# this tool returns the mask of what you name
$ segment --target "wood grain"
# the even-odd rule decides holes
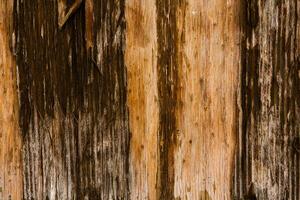
[[[92,29],[85,22],[86,11],[90,12],[90,8],[85,9],[83,3],[60,31],[58,23],[58,5],[56,1],[47,1],[39,0],[34,3],[30,1],[15,0],[14,19],[14,28],[16,36],[17,63],[19,68],[21,105],[20,112],[20,124],[24,141],[23,149],[24,179],[24,199],[129,199],[129,137],[128,112],[126,104],[126,91],[127,85],[126,70],[124,62],[125,5],[123,0],[117,1],[93,1],[93,9],[94,20],[90,21]],[[88,52],[86,46],[92,48],[93,55]],[[71,5],[67,4],[65,10]]]
[[[278,1],[262,0],[245,1],[241,8],[242,28],[243,33],[242,50],[241,96],[242,116],[241,129],[239,137],[239,146],[236,161],[235,196],[238,198],[243,198],[248,195],[250,189],[252,186],[255,198],[264,200],[267,199],[299,199],[300,186],[299,183],[300,179],[299,175],[300,169],[299,153],[297,151],[299,141],[299,96],[300,92],[299,81],[299,46],[300,42],[299,27],[300,23],[298,17],[300,13],[299,1],[295,0]]]
[[[130,127],[132,132],[131,145],[131,165],[133,169],[132,197],[139,199],[230,199],[235,145],[235,134],[237,134],[238,120],[237,105],[240,66],[239,27],[239,14],[234,11],[240,7],[239,2],[230,2],[218,0],[208,2],[204,1],[154,1],[141,2],[132,0],[127,2],[127,13],[126,62],[129,72],[129,98]],[[146,132],[149,126],[153,128],[151,133]],[[156,83],[158,88],[158,95],[156,103]],[[155,157],[147,157],[151,151]],[[153,197],[154,190],[158,196]],[[144,145],[151,142],[151,146]],[[157,165],[157,171],[153,167]],[[151,112],[152,117],[148,118]]]
[[[18,123],[19,115],[19,109],[17,87],[17,75],[16,66],[11,46],[11,42],[16,42],[12,31],[13,19],[12,15],[13,7],[13,1],[0,1],[0,2],[0,103],[0,176],[0,199],[21,199],[23,194],[22,185],[23,185],[21,156],[22,138],[20,134]]]
[[[155,1],[141,0],[128,0],[126,3],[126,20],[127,24],[126,35],[126,46],[125,55],[126,65],[128,69],[128,100],[131,138],[130,145],[131,192],[131,199],[147,199],[152,200],[156,199],[157,194],[156,190],[157,178],[158,156],[158,135],[159,115],[157,81],[157,42],[156,19],[156,10]]]
[[[231,186],[236,138],[238,123],[238,104],[237,100],[239,77],[240,62],[239,43],[239,19],[236,11],[239,7],[239,1],[230,1],[220,0],[204,1],[188,0],[184,10],[180,10],[177,17],[177,22],[182,29],[181,37],[183,41],[180,51],[182,71],[181,75],[182,85],[181,93],[182,97],[182,111],[180,116],[179,135],[178,139],[179,147],[176,152],[175,156],[176,160],[175,165],[175,197],[179,197],[182,199],[231,199]]]
[[[58,22],[74,2],[65,0],[43,1],[16,0],[0,1],[0,199],[103,199],[198,200],[261,199],[283,199],[300,200],[300,137],[299,133],[300,75],[300,24],[299,20],[300,8],[298,0],[237,0],[89,0],[86,4],[82,3],[60,30]]]

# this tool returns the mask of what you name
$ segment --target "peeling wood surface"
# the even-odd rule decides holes
[[[276,199],[300,200],[300,189],[299,80],[300,8],[298,0],[248,0],[244,1],[222,0],[81,0],[63,26],[58,26],[76,1],[62,0],[42,1],[17,0],[7,1],[0,0],[0,199],[126,199],[175,200]]]
[[[23,187],[21,154],[22,142],[18,125],[19,109],[17,91],[17,73],[14,58],[11,49],[11,43],[14,39],[12,33],[13,17],[12,19],[13,4],[12,0],[8,2],[1,0],[0,3],[0,103],[0,176],[0,199],[21,199],[23,194],[22,185]]]
[[[238,152],[236,161],[235,188],[235,196],[239,198],[243,198],[249,195],[249,188],[252,187],[252,196],[258,199],[287,199],[296,200],[300,199],[300,174],[299,143],[299,130],[300,120],[299,116],[300,90],[299,80],[300,60],[299,48],[300,42],[300,22],[298,17],[300,14],[300,6],[299,1],[295,0],[276,1],[268,0],[252,0],[244,2],[242,6],[242,29],[244,36],[242,43],[242,59],[241,90],[242,120]]]

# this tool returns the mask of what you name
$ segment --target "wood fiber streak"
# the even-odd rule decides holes
[[[276,1],[270,0],[248,0],[241,5],[242,31],[244,36],[242,42],[241,98],[242,116],[241,130],[239,134],[239,146],[236,157],[234,198],[239,199],[258,199],[262,200],[273,199],[285,199],[296,200],[300,199],[300,161],[299,156],[300,132],[299,128],[300,122],[300,89],[299,85],[300,71],[300,23],[299,19],[300,11],[299,1],[295,0]]]
[[[0,199],[4,200],[9,199],[13,200],[22,198],[22,180],[23,182],[22,174],[21,151],[22,140],[21,139],[18,122],[19,113],[19,109],[17,91],[17,74],[15,62],[12,52],[11,45],[15,38],[12,34],[12,19],[13,2],[11,1],[0,0]]]
[[[159,122],[157,94],[157,44],[156,21],[156,11],[155,0],[126,0],[126,46],[125,55],[126,65],[128,69],[128,99],[130,126],[131,135],[130,148],[131,192],[131,199],[140,199],[155,200],[156,196],[158,147],[158,122]]]
[[[16,37],[16,44],[15,49],[20,80],[19,81],[21,106],[20,111],[20,123],[24,142],[23,149],[24,199],[129,199],[129,141],[128,110],[126,104],[126,97],[127,79],[124,61],[125,27],[124,0],[110,0],[94,1],[86,10],[83,3],[60,31],[58,25],[58,9],[68,9],[73,1],[49,1],[37,0],[33,1],[25,0],[14,0],[14,33]],[[93,14],[93,20],[89,22],[93,29],[89,29],[89,25],[85,23],[85,17],[91,18]],[[93,30],[93,32],[88,32],[86,37],[86,30]],[[94,49],[88,52],[86,47]],[[69,2],[65,7],[63,2]],[[88,11],[93,11],[93,13],[84,13]]]

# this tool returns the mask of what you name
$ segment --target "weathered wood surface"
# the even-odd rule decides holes
[[[23,186],[21,154],[21,140],[18,121],[19,115],[19,109],[17,91],[17,72],[15,63],[11,49],[11,45],[15,38],[12,37],[13,23],[13,2],[11,1],[0,0],[0,199],[6,200],[7,199],[21,199],[23,192]]]
[[[300,101],[300,86],[299,82],[300,74],[300,53],[299,49],[300,45],[300,23],[299,19],[300,13],[300,2],[296,0],[275,1],[271,0],[253,0],[249,1],[245,1],[242,6],[241,27],[244,36],[241,43],[242,55],[241,92],[242,119],[239,140],[239,148],[237,149],[235,181],[235,197],[243,198],[248,195],[264,200],[269,199],[283,199],[300,200],[300,162],[299,155],[300,133],[299,129],[300,121],[299,117],[300,113],[299,107]]]
[[[127,25],[126,28],[126,43],[125,58],[128,74],[128,101],[131,137],[130,146],[130,153],[131,199],[146,199],[153,200],[157,199],[157,190],[158,156],[158,138],[159,116],[158,91],[157,84],[158,79],[157,74],[157,41],[156,8],[155,1],[142,0],[128,0],[126,3],[126,13],[125,11]]]
[[[234,156],[236,128],[238,124],[237,117],[237,99],[240,56],[239,49],[239,15],[236,11],[239,7],[239,1],[215,0],[208,1],[204,0],[188,0],[185,4],[185,8],[179,14],[177,23],[181,21],[180,27],[183,29],[180,37],[182,42],[180,53],[180,62],[181,72],[180,77],[182,110],[180,116],[180,121],[178,137],[178,148],[175,155],[175,196],[184,199],[231,199],[231,186]]]
[[[86,32],[84,6],[80,7],[60,31],[58,25],[58,9],[68,9],[69,5],[64,6],[64,1],[48,1],[38,0],[33,2],[28,0],[15,0],[14,18],[16,42],[17,61],[20,79],[19,85],[21,102],[20,118],[23,140],[24,199],[129,199],[129,165],[128,161],[129,145],[128,111],[126,104],[126,91],[127,81],[124,60],[124,32],[125,28],[124,13],[125,4],[123,0],[117,1],[94,1],[94,11],[93,38],[94,48],[87,52],[85,36]]]
[[[299,20],[300,10],[298,0],[273,1],[269,0],[248,0],[244,1],[222,0],[93,0],[81,4],[60,30],[59,21],[74,2],[66,0],[43,1],[15,0],[6,1],[0,0],[0,194],[0,199],[137,199],[163,200],[180,199],[220,200],[229,199],[300,199],[300,178],[299,91],[300,43]]]
[[[217,0],[208,2],[191,0],[183,1],[146,1],[128,0],[126,14],[127,27],[126,50],[126,64],[128,68],[129,86],[129,102],[131,138],[132,194],[132,199],[230,199],[230,191],[236,129],[236,113],[239,66],[239,24],[237,15],[234,11],[239,8],[239,3]]]

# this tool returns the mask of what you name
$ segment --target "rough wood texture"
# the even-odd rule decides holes
[[[230,199],[236,129],[238,125],[236,117],[238,82],[240,57],[239,44],[239,13],[234,12],[239,8],[239,2],[228,2],[224,0],[205,1],[183,0],[169,1],[171,0],[143,1],[129,0],[126,4],[126,19],[127,23],[126,40],[126,63],[129,73],[128,97],[130,118],[131,137],[132,199]]]
[[[0,199],[52,200],[91,199],[116,200],[125,199],[178,200],[283,199],[300,200],[300,137],[299,133],[300,73],[300,9],[299,0],[98,0],[73,1],[69,0],[7,0],[0,0]],[[61,29],[58,24],[73,4],[75,9]]]
[[[16,67],[10,44],[15,39],[12,34],[12,18],[13,2],[11,1],[0,0],[0,199],[21,199],[23,194],[22,189],[22,182],[23,180],[22,175],[21,152],[21,138],[18,123],[19,113],[19,109],[17,91],[17,76]]]
[[[299,1],[295,0],[276,1],[270,0],[248,0],[241,6],[242,29],[244,37],[242,41],[242,58],[241,91],[242,119],[238,152],[236,159],[235,188],[235,197],[239,199],[251,196],[254,198],[262,200],[271,199],[283,199],[300,200],[300,187],[300,170],[299,149],[300,139],[299,130],[300,120],[299,116],[300,90],[299,80],[300,60],[300,31],[299,33],[300,23],[299,19],[300,11],[300,6]]]
[[[60,31],[58,25],[58,6],[56,1],[48,1],[38,0],[34,2],[27,0],[15,0],[15,6],[14,10],[17,60],[20,78],[20,84],[21,108],[20,119],[24,143],[23,149],[24,177],[24,199],[129,199],[129,162],[128,158],[129,146],[128,113],[126,105],[126,71],[124,63],[124,41],[125,17],[124,13],[125,5],[123,0],[117,1],[106,0],[102,1],[94,1],[94,20],[92,37],[94,45],[93,51],[87,52],[85,36],[87,29],[85,22],[86,10],[83,3]],[[68,9],[71,5],[67,5],[64,9]],[[90,32],[87,37],[91,38]]]
[[[159,120],[158,109],[157,70],[157,42],[156,19],[156,10],[155,1],[143,0],[127,0],[126,3],[126,48],[125,52],[126,56],[126,65],[128,69],[128,101],[131,137],[130,146],[131,192],[131,199],[147,199],[152,200],[157,199],[156,186],[157,182],[158,148],[158,126]]]
[[[175,1],[169,0],[156,0],[157,16],[157,31],[158,53],[157,61],[158,77],[158,91],[159,113],[159,131],[158,135],[159,145],[159,156],[157,192],[157,199],[174,199],[175,169],[175,164],[177,160],[175,156],[176,149],[178,145],[178,141],[177,138],[179,133],[178,130],[181,111],[180,78],[180,72],[182,68],[180,61],[181,60],[180,53],[181,38],[180,32],[183,30],[180,30],[176,23],[179,12],[183,9],[185,2],[176,0]]]
[[[238,125],[237,114],[237,103],[238,79],[240,66],[239,39],[239,20],[237,11],[239,7],[239,1],[215,0],[187,0],[184,9],[178,12],[177,22],[183,30],[180,36],[182,43],[180,50],[180,58],[182,71],[180,77],[181,81],[182,111],[180,115],[180,121],[178,129],[178,148],[175,155],[175,196],[184,199],[232,199],[230,194],[234,156],[236,129]]]

